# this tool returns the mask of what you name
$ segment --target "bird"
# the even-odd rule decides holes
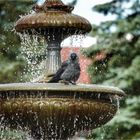
[[[77,54],[73,52],[74,53],[71,53],[68,59],[69,60],[64,61],[61,66],[51,79],[47,82],[50,83],[57,83],[61,81],[63,83],[67,84],[72,83],[70,84],[76,85],[76,81],[77,81],[80,75],[81,67],[80,69],[79,58]]]

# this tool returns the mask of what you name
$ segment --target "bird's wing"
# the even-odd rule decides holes
[[[80,65],[79,62],[76,68],[77,70],[81,71]]]
[[[57,82],[62,79],[60,78],[63,72],[64,72],[68,65],[69,61],[67,60],[68,61],[64,61],[61,66],[53,77],[54,78],[50,79],[50,81],[47,81],[50,83]]]
[[[74,76],[73,81],[76,82],[80,76],[80,73],[81,69],[79,64],[79,62],[77,66],[76,64],[76,70],[77,70],[75,75]]]

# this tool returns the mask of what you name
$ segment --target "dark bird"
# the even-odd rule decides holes
[[[77,81],[80,75],[80,73],[81,69],[80,71],[79,59],[76,53],[71,53],[69,59],[63,62],[61,66],[56,73],[48,83],[56,83],[60,81],[66,83],[64,84],[69,84],[69,83],[73,84],[77,84],[75,82]]]

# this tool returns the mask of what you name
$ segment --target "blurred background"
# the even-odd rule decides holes
[[[66,4],[70,4],[75,6],[75,13],[85,17],[92,23],[92,30],[89,35],[94,41],[88,45],[86,44],[90,41],[85,42],[86,49],[84,46],[79,50],[84,56],[85,58],[90,59],[90,64],[87,69],[87,74],[88,72],[90,78],[90,82],[96,84],[101,84],[105,85],[116,86],[122,89],[126,92],[127,96],[125,100],[120,102],[120,108],[118,112],[114,118],[109,123],[102,127],[93,131],[92,135],[88,139],[103,140],[107,139],[126,140],[140,140],[140,0],[97,0],[77,0],[62,0]],[[27,72],[29,68],[27,65],[26,59],[22,56],[21,49],[21,41],[18,35],[13,30],[15,22],[19,19],[20,15],[24,15],[27,13],[31,12],[32,6],[37,1],[31,0],[0,0],[0,83],[23,82],[27,80],[27,76],[22,76]],[[38,60],[42,60],[43,56],[38,56]],[[39,5],[44,1],[38,1]],[[29,71],[27,75],[30,75]]]

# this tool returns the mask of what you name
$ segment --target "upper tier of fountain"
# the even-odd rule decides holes
[[[71,13],[71,11],[75,8],[72,6],[68,6],[63,4],[61,0],[46,0],[42,6],[34,5],[33,7],[34,13],[24,16],[17,21],[15,27],[16,31],[21,32],[26,30],[30,31],[30,29],[34,29],[35,32],[30,32],[34,34],[36,32],[37,33],[44,35],[48,35],[48,31],[56,29],[57,30],[61,32],[61,31],[65,31],[64,38],[71,35],[76,34],[83,34],[87,33],[91,31],[91,25],[88,20],[87,20],[84,18],[77,15]]]

